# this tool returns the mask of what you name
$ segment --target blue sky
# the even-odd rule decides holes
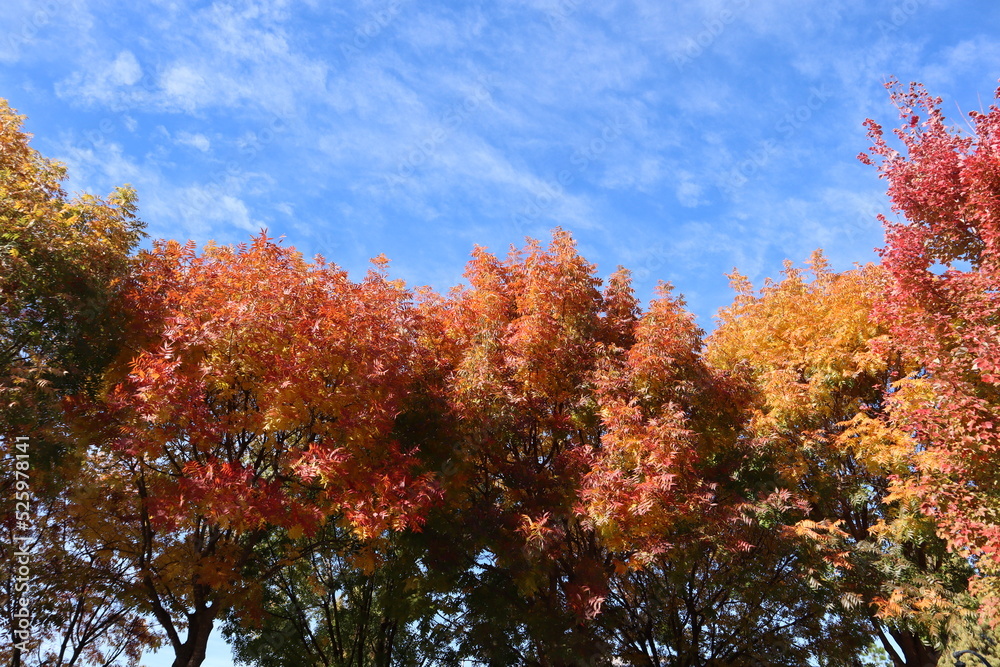
[[[633,269],[638,294],[648,300],[658,279],[673,281],[707,330],[715,312],[732,301],[725,274],[736,266],[757,283],[778,273],[785,258],[800,261],[822,246],[838,270],[873,259],[883,236],[874,215],[888,211],[883,183],[855,157],[869,145],[861,122],[870,115],[889,127],[897,122],[882,85],[888,76],[924,82],[953,118],[991,104],[1000,74],[1000,3],[962,0],[824,0],[707,0],[698,2],[551,0],[418,3],[414,0],[225,2],[146,1],[135,5],[83,0],[7,0],[0,4],[0,94],[24,115],[38,150],[69,165],[72,189],[104,194],[123,182],[136,186],[151,236],[239,243],[263,227],[309,255],[320,253],[358,275],[379,252],[393,260],[393,276],[444,290],[458,282],[474,243],[501,253],[527,235],[543,238],[558,224],[574,232],[583,254],[606,275],[620,264]],[[219,645],[209,667],[229,664]]]

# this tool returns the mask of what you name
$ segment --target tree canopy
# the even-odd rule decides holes
[[[383,256],[359,280],[319,256],[312,261],[263,232],[238,247],[154,239],[143,251],[136,195],[126,185],[105,199],[63,192],[64,169],[32,149],[17,114],[0,102],[0,435],[12,475],[3,477],[0,509],[4,534],[31,552],[30,638],[22,639],[19,563],[11,549],[3,560],[0,657],[14,665],[136,665],[146,648],[168,646],[176,667],[199,667],[220,624],[242,664],[266,666],[579,665],[892,665],[907,667],[951,664],[948,651],[979,641],[988,652],[1000,617],[1000,446],[1000,109],[973,113],[970,135],[946,125],[940,102],[919,87],[889,86],[904,123],[892,139],[868,120],[873,145],[861,160],[878,166],[900,219],[887,219],[882,262],[834,272],[821,252],[756,288],[736,270],[730,277],[735,296],[707,337],[668,283],[643,307],[624,267],[605,277],[580,254],[570,232],[556,228],[547,244],[531,239],[502,258],[475,247],[462,285],[442,293],[393,280]]]

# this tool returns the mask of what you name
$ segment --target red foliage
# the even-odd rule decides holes
[[[921,86],[913,84],[906,90],[892,83],[892,98],[906,122],[894,132],[902,144],[902,154],[891,147],[878,123],[867,121],[880,174],[887,179],[894,210],[903,215],[905,221],[886,221],[887,244],[881,255],[893,282],[881,306],[881,315],[890,325],[896,346],[921,364],[921,374],[903,382],[893,399],[893,416],[905,429],[915,433],[924,450],[918,458],[918,476],[903,488],[917,495],[954,547],[981,558],[984,569],[1000,566],[1000,521],[996,514],[1000,493],[996,471],[1000,465],[1000,347],[1000,109],[969,113],[971,135],[946,125],[939,98],[932,98]],[[872,163],[872,157],[861,154],[864,162]]]
[[[417,473],[415,452],[404,451],[391,434],[412,377],[417,351],[408,291],[384,277],[384,259],[360,282],[352,282],[344,271],[321,262],[307,264],[296,251],[280,247],[263,235],[238,248],[207,246],[199,256],[191,244],[163,243],[141,258],[142,270],[131,298],[136,317],[133,338],[139,351],[107,395],[103,413],[118,429],[107,451],[113,463],[106,468],[104,498],[92,498],[108,516],[108,522],[95,528],[114,538],[132,559],[141,591],[177,652],[179,664],[198,664],[213,620],[244,594],[248,566],[262,576],[278,564],[256,560],[255,547],[276,529],[294,539],[313,533],[328,518],[344,522],[360,540],[371,540],[393,529],[420,528],[427,508],[438,494],[433,478]],[[189,639],[182,641],[178,630],[186,625]]]

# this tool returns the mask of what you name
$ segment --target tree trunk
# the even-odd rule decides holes
[[[187,630],[187,639],[181,646],[175,649],[175,659],[171,667],[200,667],[205,659],[208,641],[214,626],[214,615],[206,610],[200,610],[193,614],[189,615],[189,624]]]
[[[874,621],[879,638],[884,648],[892,660],[895,667],[936,667],[942,653],[923,643],[919,636],[909,632],[900,632],[881,627],[878,623]],[[888,640],[890,635],[892,640]]]

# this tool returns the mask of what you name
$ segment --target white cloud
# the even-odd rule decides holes
[[[97,18],[50,56],[60,67],[22,78],[44,89],[53,71],[61,72],[57,90],[65,103],[124,112],[104,136],[132,149],[80,148],[77,160],[104,180],[135,181],[153,233],[240,237],[265,223],[332,232],[319,247],[373,255],[394,242],[404,259],[418,237],[432,249],[408,259],[436,265],[476,241],[501,249],[525,232],[544,237],[555,223],[575,229],[584,245],[612,266],[626,257],[630,243],[643,252],[663,239],[664,249],[634,259],[650,276],[690,269],[688,289],[737,265],[751,274],[772,271],[782,256],[800,260],[816,245],[834,246],[833,257],[866,256],[880,231],[868,224],[867,205],[850,194],[880,191],[875,173],[862,174],[853,157],[868,145],[860,122],[867,116],[890,122],[895,115],[880,85],[884,75],[925,82],[952,104],[947,85],[963,86],[1000,59],[1000,49],[984,25],[937,32],[929,22],[946,20],[944,0],[922,0],[900,28],[886,37],[877,26],[901,4],[837,0],[815,6],[793,0],[616,1],[514,0],[483,5],[354,0],[332,6],[267,0],[197,3],[158,0],[156,11],[130,11],[114,24]],[[490,73],[489,99],[471,112],[449,116]],[[96,133],[97,115],[81,114],[76,136]],[[810,107],[810,89],[828,85],[829,101]],[[621,138],[604,142],[602,127],[622,121]],[[0,83],[17,91],[29,86],[4,70]],[[571,171],[573,183],[551,194],[561,169]],[[572,158],[592,145],[599,147],[581,168]],[[214,186],[224,172],[235,162],[239,178]],[[520,230],[510,219],[523,208],[533,210]],[[805,118],[789,127],[782,119],[805,108]],[[733,172],[742,169],[745,182],[733,188]],[[37,61],[48,40],[31,45]],[[378,13],[398,5],[393,16]]]
[[[176,64],[169,67],[160,77],[160,85],[172,105],[191,111],[203,104],[213,94],[204,76],[193,68],[183,64]]]
[[[462,45],[462,37],[454,21],[440,16],[434,16],[428,13],[421,13],[409,20],[401,20],[398,30],[411,46],[418,48],[445,48],[452,50]],[[390,23],[385,26],[386,30],[392,29],[394,25]]]
[[[930,62],[923,70],[920,80],[932,90],[939,90],[953,87],[956,81],[969,75],[986,74],[992,87],[984,91],[992,99],[997,77],[996,63],[1000,60],[1000,40],[980,34],[961,41],[956,44],[931,55]],[[983,99],[983,111],[989,106],[991,99]]]
[[[666,172],[663,158],[649,156],[641,158],[633,147],[620,152],[616,160],[608,159],[609,163],[599,183],[601,187],[609,189],[638,191],[651,194],[662,182]],[[685,178],[689,178],[691,174],[687,174]]]
[[[58,62],[68,60],[64,56],[64,49],[77,47],[81,36],[86,35],[93,21],[86,3],[68,0],[4,0],[0,6],[0,62],[10,64],[18,63],[22,65],[42,61]]]
[[[107,78],[112,84],[129,86],[133,85],[142,77],[142,70],[135,56],[131,51],[125,50],[120,53],[111,65]]]
[[[87,106],[102,105],[118,108],[126,101],[135,97],[138,92],[130,89],[142,78],[143,70],[136,56],[129,50],[122,50],[112,61],[96,59],[86,65],[86,69],[77,71],[56,84],[56,91],[59,96]]]
[[[105,137],[95,135],[78,143],[72,142],[65,143],[57,155],[58,159],[66,163],[72,183],[87,191],[101,193],[126,183],[135,185],[140,181],[146,180],[143,170],[135,160],[123,148],[121,144],[109,140]]]
[[[87,37],[85,53],[69,60],[77,69],[56,84],[58,95],[72,102],[87,105],[109,105],[138,110],[162,110],[195,114],[211,107],[265,108],[284,116],[290,115],[302,99],[311,98],[324,91],[327,65],[320,60],[314,60],[297,51],[286,36],[287,2],[258,2],[239,9],[219,2],[193,13],[173,4],[151,18],[159,34],[156,45],[140,40],[135,42],[145,47],[147,60],[158,63],[155,72],[130,50],[122,50],[113,59],[102,53],[102,44]]]
[[[689,208],[696,207],[705,202],[700,198],[704,189],[702,185],[690,180],[682,180],[676,187],[676,195],[679,202],[682,206]]]
[[[202,152],[206,152],[210,150],[211,146],[211,142],[205,135],[198,133],[182,132],[177,133],[176,139],[178,143],[195,148]]]

